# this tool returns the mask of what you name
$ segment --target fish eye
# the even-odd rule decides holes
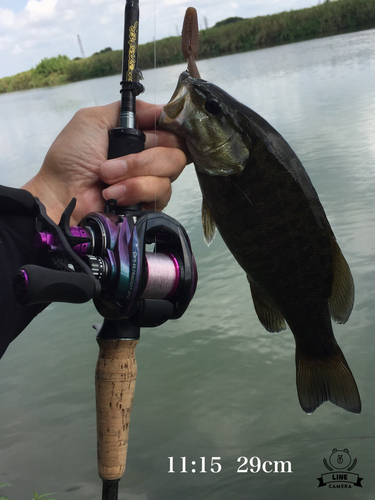
[[[221,108],[219,102],[214,98],[207,98],[205,102],[205,108],[209,113],[213,115],[217,115],[221,112]]]

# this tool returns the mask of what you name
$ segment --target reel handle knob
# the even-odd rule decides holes
[[[83,303],[99,296],[101,289],[100,283],[92,276],[79,272],[68,272],[56,270],[31,264],[24,266],[18,271],[13,283],[13,291],[17,299],[21,305],[28,305],[42,303],[60,302],[77,303]]]

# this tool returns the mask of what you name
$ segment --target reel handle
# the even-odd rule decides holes
[[[95,373],[96,399],[98,468],[99,475],[106,485],[119,481],[124,474],[127,454],[129,429],[129,424],[133,401],[136,381],[137,369],[135,354],[135,348],[139,339],[118,340],[114,339],[105,339],[97,337],[100,350]]]
[[[13,284],[13,292],[21,305],[26,305],[55,302],[83,303],[99,296],[101,288],[100,283],[93,277],[81,272],[68,272],[51,269],[31,264],[24,266],[20,269],[15,277]]]

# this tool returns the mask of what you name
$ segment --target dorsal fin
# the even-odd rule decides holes
[[[334,239],[333,246],[333,279],[331,295],[328,300],[331,318],[337,323],[345,323],[348,319],[352,310],[354,301],[354,282],[348,265],[336,241]]]
[[[249,283],[255,310],[258,316],[259,320],[266,330],[272,333],[274,332],[278,332],[286,328],[285,322],[283,317],[279,310],[272,304],[270,300],[267,296],[255,282],[251,280],[250,276],[247,276]]]
[[[205,243],[209,246],[213,240],[215,236],[216,232],[216,226],[211,212],[204,197],[203,196],[202,205],[202,223],[204,239]]]

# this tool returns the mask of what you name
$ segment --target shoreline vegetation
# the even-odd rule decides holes
[[[199,35],[200,44],[198,60],[243,52],[348,32],[375,28],[375,0],[324,0],[324,3],[308,8],[283,12],[276,14],[246,19],[235,17],[217,23],[214,27],[200,30]],[[65,55],[44,59],[34,68],[16,75],[0,79],[0,93],[58,85],[122,73],[122,50],[114,50],[107,48],[86,58],[78,58],[71,60]],[[138,49],[138,66],[143,70],[159,67],[183,63],[184,59],[181,52],[181,36],[174,36],[140,45]],[[156,48],[156,59],[154,54]]]

